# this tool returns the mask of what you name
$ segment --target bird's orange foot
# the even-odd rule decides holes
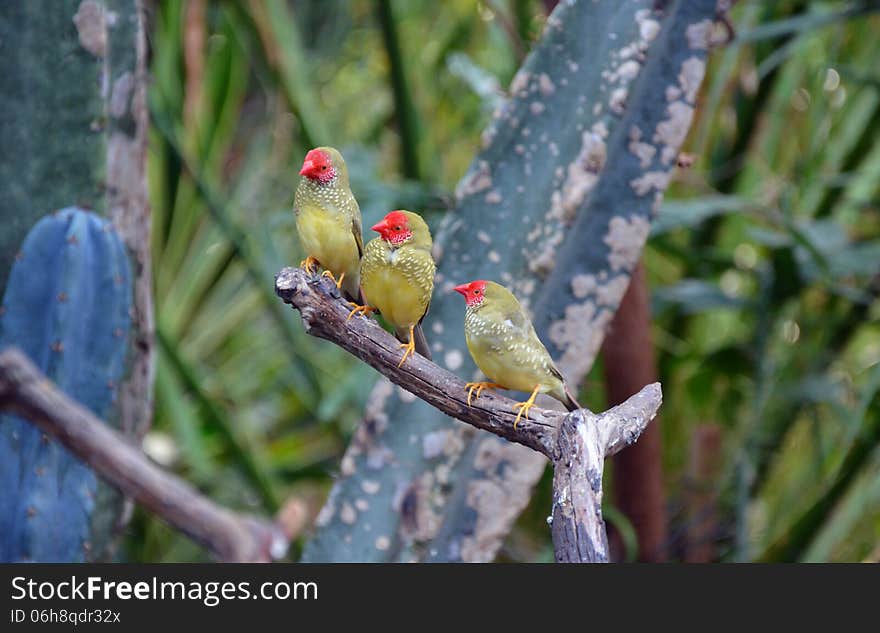
[[[367,305],[360,305],[353,302],[349,302],[349,305],[354,306],[354,308],[349,314],[346,320],[350,320],[354,315],[360,313],[367,317],[375,311],[375,308]]]
[[[476,396],[478,399],[484,389],[488,389],[503,388],[503,386],[492,382],[467,382],[465,388],[468,392],[467,402],[469,407],[471,406],[473,392],[476,391]]]
[[[300,267],[304,269],[310,275],[314,274],[316,268],[319,264],[318,260],[311,256],[307,256],[307,258],[300,263]]]
[[[400,345],[401,348],[406,348],[403,356],[397,367],[401,367],[407,358],[415,352],[415,344],[414,339],[411,335],[409,342]]]
[[[528,412],[534,405],[535,399],[540,389],[540,385],[533,390],[531,395],[527,401],[515,404],[513,408],[518,410],[518,412],[514,424],[514,429],[515,431],[519,421],[523,416],[528,420]]]
[[[322,276],[326,276],[333,280],[337,288],[340,289],[344,279],[345,273],[343,272],[338,281],[330,270],[325,270],[322,274]]]

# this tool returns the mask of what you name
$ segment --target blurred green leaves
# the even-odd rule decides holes
[[[689,458],[682,440],[702,422],[722,422],[726,428],[724,476],[715,484],[725,506],[721,520],[728,540],[717,545],[723,559],[798,560],[810,551],[810,560],[863,558],[879,541],[877,504],[862,506],[860,517],[848,498],[876,499],[867,483],[880,475],[872,451],[878,442],[871,406],[859,413],[874,393],[870,376],[880,362],[880,329],[876,320],[880,287],[880,216],[878,212],[876,84],[854,79],[853,68],[869,69],[875,46],[862,39],[879,26],[875,3],[787,2],[768,4],[741,2],[734,14],[738,44],[716,55],[708,72],[709,82],[699,124],[693,132],[700,158],[689,172],[681,174],[675,190],[688,198],[666,203],[653,230],[648,260],[655,284],[656,330],[665,389],[664,420],[667,464],[673,496]]]

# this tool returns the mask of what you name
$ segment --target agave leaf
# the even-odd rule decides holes
[[[783,35],[807,33],[839,22],[855,18],[878,10],[870,1],[856,3],[843,9],[832,11],[816,11],[778,20],[760,25],[738,34],[735,40],[735,44],[741,44],[779,37]]]
[[[821,533],[823,527],[838,504],[852,488],[859,475],[869,469],[872,455],[876,454],[876,449],[880,436],[880,417],[877,413],[880,393],[880,364],[876,364],[869,372],[858,401],[851,414],[852,418],[848,425],[856,430],[847,446],[845,455],[839,468],[820,496],[791,523],[789,528],[767,545],[758,559],[765,562],[777,562],[796,561],[809,552],[809,547]]]
[[[735,196],[718,195],[683,201],[672,201],[664,203],[659,215],[652,225],[651,230],[651,237],[662,235],[678,228],[693,228],[710,218],[735,212],[745,212],[754,206],[749,201]]]

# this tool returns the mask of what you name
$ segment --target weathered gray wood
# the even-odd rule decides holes
[[[609,562],[608,543],[601,512],[602,496],[603,456],[599,449],[599,441],[596,427],[587,423],[584,415],[571,415],[561,426],[559,439],[560,459],[554,463],[553,504],[551,529],[554,545],[555,561],[560,562]]]
[[[602,516],[602,487],[604,458],[612,455],[635,442],[658,411],[662,398],[659,382],[645,387],[623,403],[600,414],[594,414],[583,410],[574,412],[565,417],[560,428],[554,466],[552,529],[556,562],[609,562],[607,537]]]

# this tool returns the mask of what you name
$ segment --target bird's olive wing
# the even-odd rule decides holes
[[[510,305],[494,305],[490,307],[491,317],[487,312],[487,318],[496,324],[496,327],[500,326],[500,331],[496,330],[492,333],[488,333],[484,336],[486,343],[493,352],[501,353],[507,350],[508,340],[523,341],[528,340],[533,329],[527,317],[517,303]]]
[[[352,197],[352,210],[351,214],[352,218],[352,229],[359,252],[359,257],[363,257],[364,249],[361,213],[357,201]]]
[[[431,300],[432,299],[429,299],[424,312],[418,322],[418,325],[421,325],[430,308]]]
[[[548,367],[551,374],[557,378],[562,382],[565,383],[565,378],[557,367],[551,362]]]
[[[551,374],[563,382],[565,382],[564,378],[560,371],[555,365],[545,347],[538,336],[531,321],[522,306],[517,303],[506,311],[505,318],[505,326],[517,329],[516,334],[529,342],[530,347],[536,350],[540,350],[546,358],[546,365]]]
[[[527,315],[519,304],[515,302],[505,307],[502,316],[502,322],[507,327],[516,330],[518,335],[527,338],[532,334],[534,330]]]

